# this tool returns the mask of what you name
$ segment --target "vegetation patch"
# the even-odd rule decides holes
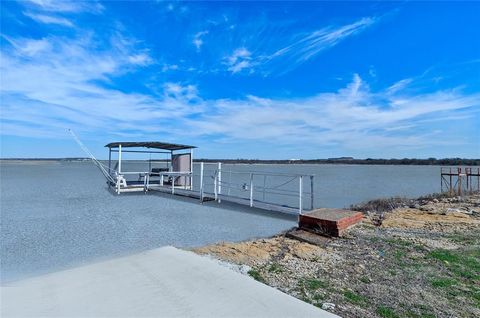
[[[252,269],[248,271],[248,275],[255,279],[255,280],[259,281],[263,283],[265,282],[265,280],[262,276],[260,272],[254,269]]]
[[[436,279],[431,279],[431,285],[436,288],[444,288],[453,286],[457,284],[458,283],[455,279],[445,278],[434,278]]]
[[[345,292],[344,290],[343,296],[350,302],[354,304],[363,305],[367,304],[369,299],[353,291],[347,290]]]
[[[381,305],[377,307],[376,312],[380,317],[387,318],[399,318],[400,316],[391,308],[387,306]]]
[[[283,266],[277,263],[273,263],[269,265],[267,269],[269,273],[279,273],[283,272]]]
[[[325,282],[318,279],[312,278],[305,278],[300,281],[300,285],[304,288],[310,291],[315,291],[322,288],[326,288],[328,287],[328,283]]]

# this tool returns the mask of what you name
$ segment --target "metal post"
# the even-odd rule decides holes
[[[118,173],[121,174],[121,163],[122,157],[121,159],[122,153],[122,148],[121,144],[119,144],[118,149]]]
[[[109,159],[108,164],[109,170],[108,172],[110,176],[111,174],[111,147],[109,147]]]
[[[193,148],[191,148],[190,151],[190,158],[191,162],[190,171],[190,190],[193,190]]]
[[[311,208],[313,211],[314,207],[314,176],[312,176],[314,175],[310,176],[310,184],[311,200]]]
[[[171,188],[171,193],[174,194],[175,184],[175,176],[173,175],[171,176],[172,180],[171,183],[172,181]]]
[[[462,181],[461,168],[459,168],[457,169],[458,175],[458,181],[457,179],[458,187],[458,196],[459,196],[463,195],[461,194],[462,186]]]
[[[449,193],[452,194],[453,192],[452,174],[451,167],[449,170],[449,179],[450,183],[449,188]]]
[[[221,195],[222,193],[222,166],[221,162],[218,162],[218,194]],[[221,201],[220,197],[218,200],[219,204]]]
[[[230,193],[232,185],[231,180],[232,172],[231,169],[229,173],[228,188],[228,195],[230,195]]]
[[[265,196],[266,180],[266,175],[264,175],[263,186],[263,201],[265,201]]]
[[[250,176],[250,207],[253,207],[253,173],[251,173]]]
[[[218,186],[217,180],[218,176],[218,171],[216,171],[214,175],[214,199],[217,200],[218,200],[218,190],[217,186]]]
[[[145,173],[144,176],[144,192],[146,193],[148,190],[148,186],[149,180],[148,182],[149,173]]]
[[[204,170],[204,162],[201,162],[200,165],[200,202],[203,202],[203,186]]]
[[[299,179],[299,214],[302,214],[302,198],[303,200],[302,196],[303,188],[302,190],[303,184],[303,176],[300,176]]]

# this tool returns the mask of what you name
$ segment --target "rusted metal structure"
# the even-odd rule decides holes
[[[454,168],[450,167],[441,167],[441,191],[459,195],[472,192],[480,192],[480,168],[464,167],[458,167]]]

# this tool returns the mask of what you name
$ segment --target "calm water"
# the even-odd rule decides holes
[[[21,164],[5,163],[0,165],[1,181],[1,280],[5,282],[90,262],[118,255],[122,255],[167,245],[182,247],[198,246],[220,241],[238,241],[256,237],[269,236],[294,226],[296,219],[289,217],[278,217],[266,212],[210,202],[201,206],[196,200],[176,198],[165,195],[153,194],[113,195],[107,190],[103,177],[91,163],[87,162],[67,163],[33,163]],[[315,174],[315,207],[345,207],[355,203],[373,198],[400,195],[411,197],[439,191],[439,167],[423,166],[278,165],[224,165],[223,179],[238,184],[244,183],[248,174],[230,178],[228,171],[262,171],[305,174]],[[271,196],[266,200],[283,200],[286,204],[297,199]],[[283,180],[268,179],[267,184],[274,186]],[[286,184],[287,188],[296,189],[299,184]]]

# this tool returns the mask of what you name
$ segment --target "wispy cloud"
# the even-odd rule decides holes
[[[37,14],[28,12],[24,12],[24,16],[25,15],[38,22],[46,24],[54,24],[61,25],[69,27],[74,27],[73,23],[69,20],[65,18],[52,16],[50,15]]]
[[[269,60],[287,55],[289,55],[295,59],[297,63],[302,63],[314,57],[321,52],[336,45],[347,38],[352,36],[361,32],[375,23],[377,19],[371,17],[361,18],[360,20],[350,24],[337,27],[330,26],[310,33],[291,44],[278,50],[266,58]]]
[[[237,73],[245,69],[249,69],[252,71],[251,67],[253,66],[252,61],[251,52],[247,50],[248,49],[242,47],[237,49],[229,56],[224,59],[224,62],[227,66],[229,71],[233,73]]]
[[[427,119],[447,122],[460,111],[467,119],[480,111],[480,94],[465,95],[456,90],[444,90],[426,94],[410,95],[405,94],[393,95],[387,90],[371,92],[366,83],[356,74],[351,83],[336,92],[328,92],[301,99],[276,99],[260,98],[251,96],[243,100],[230,100],[210,101],[213,110],[200,121],[190,122],[197,128],[193,131],[227,137],[233,140],[245,139],[271,141],[280,144],[295,144],[306,141],[310,145],[339,145],[351,149],[369,149],[385,147],[403,147],[408,148],[429,146],[440,143],[447,143],[449,138],[431,139],[432,135],[442,135],[442,131],[431,131],[420,133]]]
[[[250,69],[254,68],[259,70],[264,74],[270,74],[276,67],[276,63],[281,64],[281,73],[285,73],[314,58],[323,51],[333,47],[348,38],[360,33],[375,24],[380,19],[373,17],[366,17],[350,24],[339,26],[328,26],[321,29],[306,33],[298,34],[292,39],[288,45],[277,48],[272,52],[265,49],[254,54],[248,54],[248,61],[240,61],[245,67],[236,68],[227,63],[228,69],[233,73],[237,73],[243,69],[249,68]],[[248,48],[242,47],[234,50],[231,57],[235,57],[240,50],[248,51]]]
[[[34,8],[46,11],[56,12],[75,13],[83,12],[96,13],[100,13],[105,9],[99,2],[94,0],[90,1],[84,1],[62,0],[61,1],[55,0],[29,0],[27,1],[23,1],[25,5],[30,6]]]
[[[204,43],[202,38],[207,34],[208,34],[209,31],[203,31],[196,33],[192,42],[195,46],[198,52],[201,48],[203,44]]]

